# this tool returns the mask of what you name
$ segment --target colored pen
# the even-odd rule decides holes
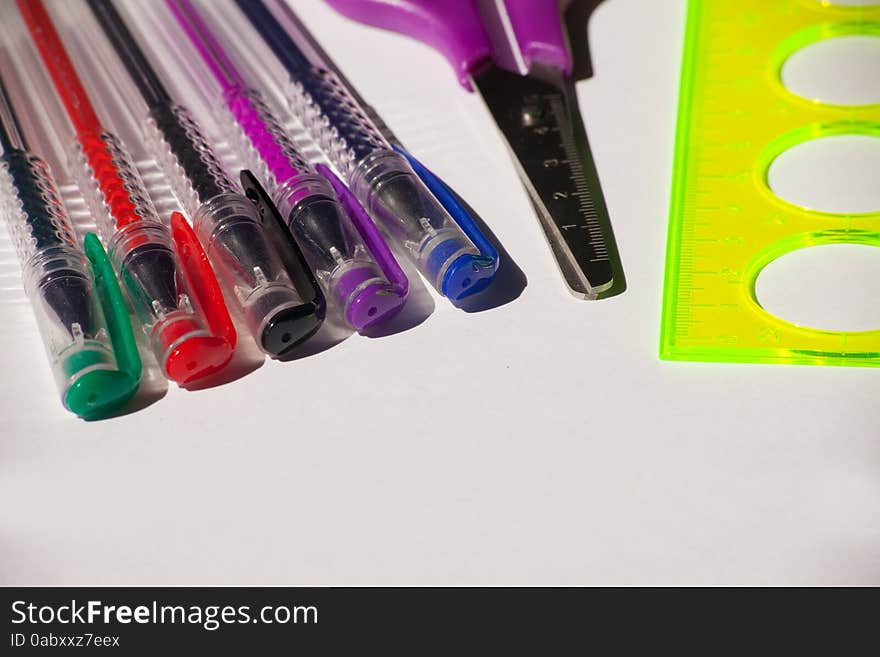
[[[341,184],[334,184],[334,176],[327,167],[312,168],[283,129],[279,120],[257,89],[247,84],[243,75],[189,0],[168,0],[167,4],[203,60],[204,65],[221,89],[224,104],[239,142],[239,150],[251,163],[251,168],[259,172],[284,220],[329,296],[335,299],[346,322],[356,330],[362,330],[386,320],[398,312],[404,303],[408,292],[408,281],[387,245],[365,213],[358,213],[354,199],[341,202],[333,192],[343,195],[350,194]]]
[[[4,83],[0,78],[0,212],[4,217],[21,266],[23,280],[53,372],[65,408],[86,419],[96,419],[112,414],[125,404],[138,389],[141,373],[141,363],[122,294],[106,255],[94,234],[86,237],[87,260],[80,247],[48,165],[31,150]]]
[[[258,31],[288,72],[287,97],[290,107],[343,176],[357,197],[393,238],[397,239],[425,277],[445,296],[457,301],[483,289],[493,280],[499,261],[497,251],[482,233],[468,212],[444,184],[398,145],[394,145],[376,124],[360,98],[336,72],[323,51],[318,50],[325,61],[311,62],[290,34],[294,30],[313,40],[285,2],[271,2],[272,12],[262,0],[235,0],[239,7]]]
[[[177,383],[186,384],[218,371],[230,361],[235,344],[235,333],[212,270],[191,229],[179,214],[172,219],[172,231],[160,221],[136,168],[120,140],[102,125],[45,7],[42,0],[17,0],[18,7],[74,129],[81,166],[77,167],[82,191],[95,217],[99,232],[131,298],[144,331],[164,373]],[[179,262],[172,245],[173,239],[183,257]]]
[[[224,169],[192,113],[185,107],[176,103],[110,0],[87,0],[89,6],[147,107],[145,120],[147,144],[168,178],[177,197],[191,216],[196,233],[239,303],[249,328],[262,350],[272,356],[281,356],[317,330],[323,318],[323,303],[314,298],[319,292],[308,284],[303,292],[297,290],[281,258],[264,230],[256,206],[241,193]],[[299,269],[307,269],[306,263],[300,259]]]

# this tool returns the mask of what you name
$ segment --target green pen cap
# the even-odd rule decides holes
[[[111,415],[123,407],[139,388],[142,367],[124,299],[108,256],[96,235],[90,233],[85,236],[84,247],[98,302],[95,314],[103,320],[105,334],[109,340],[112,352],[108,353],[105,340],[79,340],[70,346],[59,362],[60,371],[58,375],[67,381],[64,403],[68,409],[85,419],[97,419]]]

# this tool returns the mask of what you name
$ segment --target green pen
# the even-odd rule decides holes
[[[87,234],[81,250],[47,163],[30,151],[4,85],[0,78],[0,213],[4,218],[20,262],[25,290],[30,300],[64,406],[83,419],[98,419],[115,413],[136,393],[140,382],[142,366],[122,293],[106,253],[95,234]]]

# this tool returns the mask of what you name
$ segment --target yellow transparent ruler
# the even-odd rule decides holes
[[[682,77],[666,265],[660,357],[675,360],[762,362],[835,365],[880,366],[880,330],[857,332],[833,332],[800,327],[777,318],[762,309],[755,296],[755,282],[763,267],[789,251],[821,244],[848,243],[880,247],[880,211],[861,214],[835,214],[798,207],[779,198],[768,188],[768,169],[775,158],[788,149],[807,140],[836,135],[860,135],[880,138],[880,105],[836,106],[799,97],[786,89],[781,82],[781,68],[790,55],[813,42],[849,35],[880,35],[880,4],[865,6],[834,5],[820,0],[690,0]]]

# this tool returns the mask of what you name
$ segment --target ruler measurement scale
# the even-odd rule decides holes
[[[568,173],[564,180],[574,184],[574,189],[562,190],[564,183],[561,179],[554,194],[554,202],[570,202],[571,197],[576,199],[578,212],[574,213],[582,220],[580,224],[566,224],[562,226],[562,238],[567,248],[576,255],[585,255],[590,263],[600,263],[609,270],[608,277],[612,266],[606,244],[606,235],[599,218],[594,199],[583,165],[582,156],[579,152],[575,134],[560,130],[556,130],[565,157],[559,161],[567,166],[559,173]],[[558,126],[570,126],[565,98],[558,94],[543,95],[543,100],[548,104]]]
[[[598,216],[595,206],[574,140],[573,135],[562,134],[561,130],[557,129],[566,157],[561,162],[567,165],[570,171],[568,179],[574,183],[575,189],[570,195],[578,199],[579,214],[584,219],[582,224],[567,224],[560,227],[565,230],[577,228],[587,231],[587,245],[594,255],[590,258],[590,262],[601,262],[609,260],[603,232],[598,220]],[[559,95],[555,94],[545,98],[550,104],[559,125],[564,124],[565,106],[562,99]],[[568,192],[556,192],[558,196]],[[571,247],[568,238],[566,242]]]
[[[766,171],[775,157],[803,139],[805,130],[813,137],[841,134],[880,134],[880,106],[836,107],[796,97],[781,86],[778,71],[787,56],[812,40],[803,35],[821,25],[820,35],[880,33],[880,8],[829,6],[810,0],[690,0],[668,248],[661,356],[667,359],[825,364],[880,365],[880,331],[853,333],[822,331],[797,327],[765,313],[754,300],[753,283],[762,267],[786,252],[813,244],[841,242],[880,245],[880,213],[853,215],[816,212],[790,205],[775,197],[765,184]]]

